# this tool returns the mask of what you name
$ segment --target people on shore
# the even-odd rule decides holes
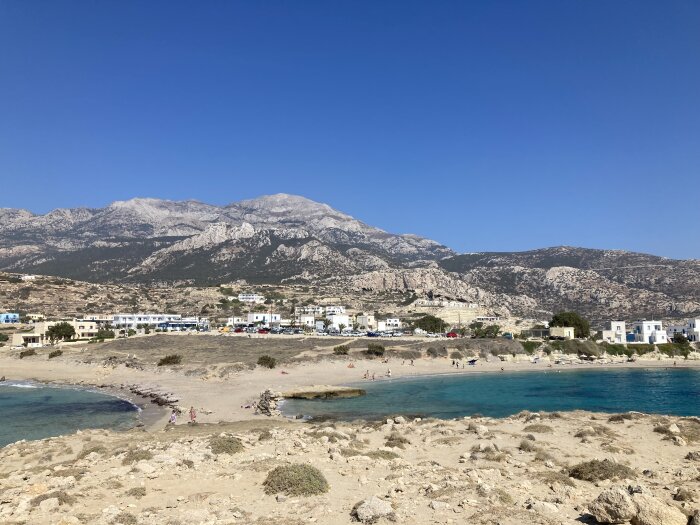
[[[190,423],[192,424],[196,424],[196,421],[197,413],[193,406],[192,405],[189,411]]]
[[[177,420],[177,411],[174,409],[173,409],[170,416],[168,423],[168,424],[173,425],[175,425]]]

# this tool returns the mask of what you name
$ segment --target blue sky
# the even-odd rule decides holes
[[[219,204],[276,192],[296,193],[327,203],[381,229],[429,236],[459,251],[521,250],[561,244],[635,250],[682,258],[700,258],[698,186],[700,175],[700,3],[696,1],[599,0],[391,2],[387,1],[123,2],[1,0],[0,15],[0,207],[20,207],[42,213],[56,207],[99,206],[136,196],[199,200]]]

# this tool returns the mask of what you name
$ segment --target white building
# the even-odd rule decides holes
[[[328,316],[340,314],[345,314],[345,308],[344,306],[336,305],[330,305],[325,307],[325,312],[326,316]]]
[[[419,299],[414,302],[414,306],[420,307],[443,308],[456,308],[475,309],[479,307],[479,305],[475,303],[469,303],[457,301],[452,301],[444,299]]]
[[[261,324],[265,326],[269,326],[272,324],[279,324],[281,319],[280,314],[272,313],[253,312],[247,314],[247,320],[248,324]]]
[[[314,315],[299,315],[297,319],[297,323],[299,326],[313,328],[315,327],[316,319]]]
[[[663,344],[668,342],[667,334],[663,327],[662,321],[650,320],[638,320],[633,323],[632,328],[636,343],[659,344]]]
[[[372,330],[376,327],[376,323],[374,315],[370,314],[358,314],[356,317],[356,322],[361,330]]]
[[[602,337],[603,341],[613,344],[626,344],[626,325],[624,321],[609,321],[608,324],[607,329],[602,331]]]
[[[328,327],[339,331],[349,328],[352,328],[351,320],[349,316],[345,314],[327,314],[326,318],[332,322]]]
[[[402,323],[399,318],[389,318],[385,319],[386,329],[390,330],[401,329],[402,327]]]
[[[259,304],[265,303],[265,296],[254,293],[240,293],[237,297],[240,302]]]
[[[305,306],[299,306],[295,307],[294,311],[295,315],[311,315],[320,316],[324,315],[325,311],[324,306],[314,305],[307,305]]]
[[[675,334],[679,333],[683,335],[691,342],[696,342],[700,341],[700,319],[687,319],[684,324],[672,325],[667,329],[667,335],[669,340],[672,340]]]
[[[247,319],[242,317],[229,317],[226,324],[228,326],[236,326],[243,325],[247,323]]]
[[[548,330],[550,330],[550,338],[558,338],[570,340],[575,338],[575,329],[572,327],[552,327]]]
[[[143,325],[156,326],[165,323],[179,321],[182,317],[178,314],[154,314],[141,313],[137,314],[114,314],[112,317],[112,325],[115,327],[119,327],[129,329],[136,329],[138,325]]]

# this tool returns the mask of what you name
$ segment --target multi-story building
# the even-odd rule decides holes
[[[163,330],[171,332],[172,331],[208,331],[210,327],[208,318],[195,316],[193,317],[188,317],[164,322],[159,324],[158,327]]]
[[[241,317],[231,317],[227,319],[227,326],[238,326],[245,325],[247,322],[247,318]]]
[[[401,329],[402,327],[402,323],[400,319],[398,318],[387,318],[385,321],[386,329],[390,330]]]
[[[314,315],[309,315],[303,314],[305,315],[299,315],[296,322],[299,326],[313,328],[315,327],[316,319]]]
[[[613,344],[624,344],[627,342],[626,337],[626,323],[623,321],[609,321],[606,330],[602,330],[602,337],[603,341]]]
[[[348,328],[352,328],[352,324],[349,315],[337,313],[339,314],[327,314],[326,317],[331,323],[328,327],[335,330],[340,331]]]
[[[633,323],[632,328],[632,332],[634,335],[634,342],[636,343],[659,344],[668,343],[668,337],[666,331],[664,330],[662,321],[650,320],[638,320]]]
[[[20,319],[19,313],[13,313],[8,312],[4,313],[0,313],[0,324],[12,324],[19,323]]]
[[[248,324],[261,324],[265,326],[269,326],[273,324],[279,324],[281,319],[280,314],[273,313],[253,312],[247,314],[247,320]]]
[[[137,314],[114,314],[112,317],[112,326],[128,329],[136,329],[140,325],[146,325],[155,327],[164,323],[172,322],[181,320],[182,316],[178,314],[152,314],[141,313]]]
[[[675,325],[670,325],[667,330],[667,335],[669,340],[672,340],[675,335],[679,333],[686,337],[689,342],[696,342],[700,341],[700,317],[695,319],[689,319],[684,322],[686,323]]]
[[[265,296],[259,294],[253,293],[240,293],[237,297],[239,301],[247,303],[261,304],[265,302]]]
[[[325,311],[325,307],[318,305],[307,305],[303,306],[297,306],[293,309],[296,316],[305,315],[309,315],[320,316],[324,315]]]
[[[374,315],[370,314],[358,314],[355,319],[358,325],[361,330],[372,330],[376,328],[376,323]]]

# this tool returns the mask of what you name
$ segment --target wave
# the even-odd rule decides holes
[[[16,388],[20,388],[35,389],[41,388],[43,387],[35,384],[22,382],[2,382],[4,383],[0,383],[0,386],[12,387]]]

